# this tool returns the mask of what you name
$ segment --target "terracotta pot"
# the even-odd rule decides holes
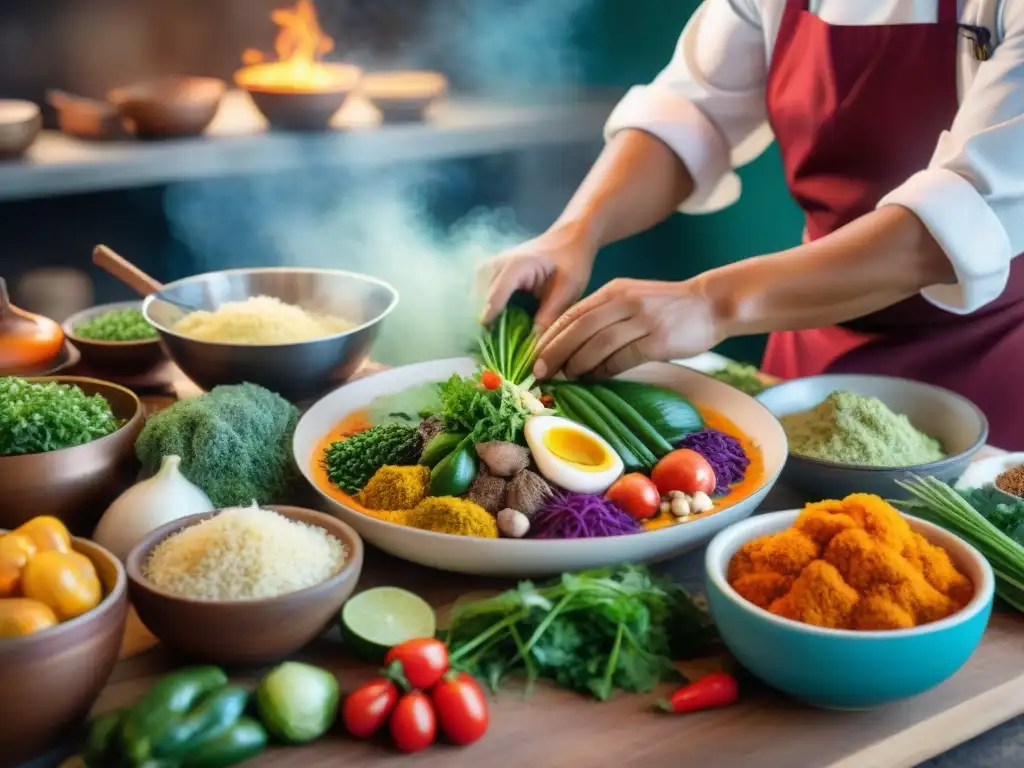
[[[378,108],[385,123],[416,122],[424,120],[426,111],[436,100],[443,96],[447,89],[447,80],[442,74],[429,71],[393,71],[367,74],[362,80],[360,88],[362,94]]]
[[[202,134],[215,118],[226,90],[226,82],[215,78],[197,77],[168,77],[114,89],[108,93],[108,99],[117,109],[122,118],[133,127],[137,137],[145,139],[188,137]]]
[[[133,445],[142,428],[144,420],[143,408],[136,395],[124,387],[100,380],[70,376],[28,377],[31,382],[55,382],[75,385],[88,395],[99,394],[107,400],[115,416],[124,421],[123,426],[112,434],[79,446],[43,453],[0,457],[0,488],[4,497],[0,508],[0,526],[14,528],[36,516],[51,515],[60,519],[75,533],[88,533],[108,505],[138,471]]]
[[[307,89],[277,84],[274,79],[277,70],[275,64],[261,64],[244,68],[235,74],[235,82],[247,92],[258,110],[266,119],[272,128],[288,131],[325,131],[330,129],[331,120],[358,85],[362,73],[358,67],[341,64],[326,64],[321,66],[332,75],[330,84],[320,89]]]
[[[74,539],[74,549],[88,557],[96,567],[106,596],[97,608],[70,621],[28,636],[0,640],[0,724],[0,767],[15,766],[50,749],[84,719],[105,685],[117,661],[124,634],[127,606],[126,576],[123,567],[108,551],[87,540]]]
[[[161,527],[142,540],[129,554],[126,563],[131,601],[143,623],[166,646],[198,661],[229,666],[265,664],[281,659],[297,651],[320,635],[332,622],[337,621],[340,609],[356,587],[362,568],[364,552],[362,540],[350,526],[322,512],[292,506],[267,506],[279,513],[295,520],[320,527],[340,540],[347,550],[347,560],[339,573],[320,584],[273,598],[239,601],[197,600],[170,593],[156,587],[142,574],[142,567],[156,545],[173,534],[219,514],[222,510],[190,516]]]
[[[80,337],[74,330],[94,318],[111,312],[129,309],[141,310],[142,300],[98,305],[69,317],[63,324],[64,333],[80,351],[85,366],[91,370],[114,376],[132,375],[146,372],[167,359],[158,335],[151,339],[132,341],[102,341]]]

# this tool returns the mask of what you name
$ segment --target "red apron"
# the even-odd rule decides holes
[[[937,23],[881,26],[831,26],[809,12],[807,0],[787,0],[774,50],[767,85],[767,105],[770,122],[781,150],[789,190],[805,213],[807,237],[813,241],[872,211],[882,197],[928,165],[941,132],[949,128],[958,109],[957,66],[959,30],[957,0],[938,0]],[[1001,299],[966,317],[938,309],[919,296],[840,327],[772,333],[763,362],[764,371],[784,379],[826,372],[878,373],[926,381],[960,392],[978,404],[990,417],[990,442],[1006,449],[1024,449],[1024,410],[1013,407],[1024,372],[1024,270],[1015,267]]]

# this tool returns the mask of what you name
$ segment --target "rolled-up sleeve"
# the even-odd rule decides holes
[[[957,279],[954,284],[928,286],[921,293],[932,304],[957,314],[969,314],[999,297],[1007,283],[1011,260],[1024,250],[1024,0],[1005,0],[1003,7],[1003,38],[990,60],[981,63],[950,129],[942,134],[928,168],[916,174],[881,200],[878,206],[896,204],[908,208],[922,220],[951,261]]]
[[[751,0],[704,0],[683,32],[671,61],[650,84],[632,88],[609,117],[605,132],[607,139],[622,130],[632,128],[647,131],[669,146],[682,160],[696,183],[694,193],[680,208],[686,212],[714,211],[732,203],[739,196],[740,184],[732,169],[757,157],[771,141],[765,103],[765,86],[768,67],[765,40],[757,4]]]

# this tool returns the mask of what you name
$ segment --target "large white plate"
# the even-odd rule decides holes
[[[633,370],[626,378],[660,385],[683,393],[697,405],[716,409],[761,444],[765,465],[764,481],[754,494],[726,510],[683,524],[627,536],[578,540],[523,540],[470,538],[427,532],[378,520],[350,508],[319,490],[326,509],[354,527],[368,542],[397,557],[434,568],[481,576],[534,577],[622,563],[640,563],[664,559],[701,546],[725,527],[749,516],[776,482],[787,456],[787,441],[779,423],[764,406],[738,390],[698,372],[673,364],[655,363]],[[470,358],[452,358],[396,368],[344,386],[325,396],[307,411],[298,423],[293,443],[295,459],[304,476],[316,488],[310,469],[315,449],[324,436],[345,416],[368,405],[375,398],[430,381],[442,382],[453,373],[472,374],[477,364]]]

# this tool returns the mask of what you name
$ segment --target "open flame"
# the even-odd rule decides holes
[[[334,49],[334,40],[324,32],[320,25],[313,0],[297,0],[294,7],[274,10],[270,16],[279,29],[274,45],[277,61],[267,62],[262,51],[248,48],[241,56],[246,66],[235,75],[236,82],[245,87],[281,91],[326,91],[351,86],[359,74],[358,68],[339,64],[325,64],[320,59]]]

